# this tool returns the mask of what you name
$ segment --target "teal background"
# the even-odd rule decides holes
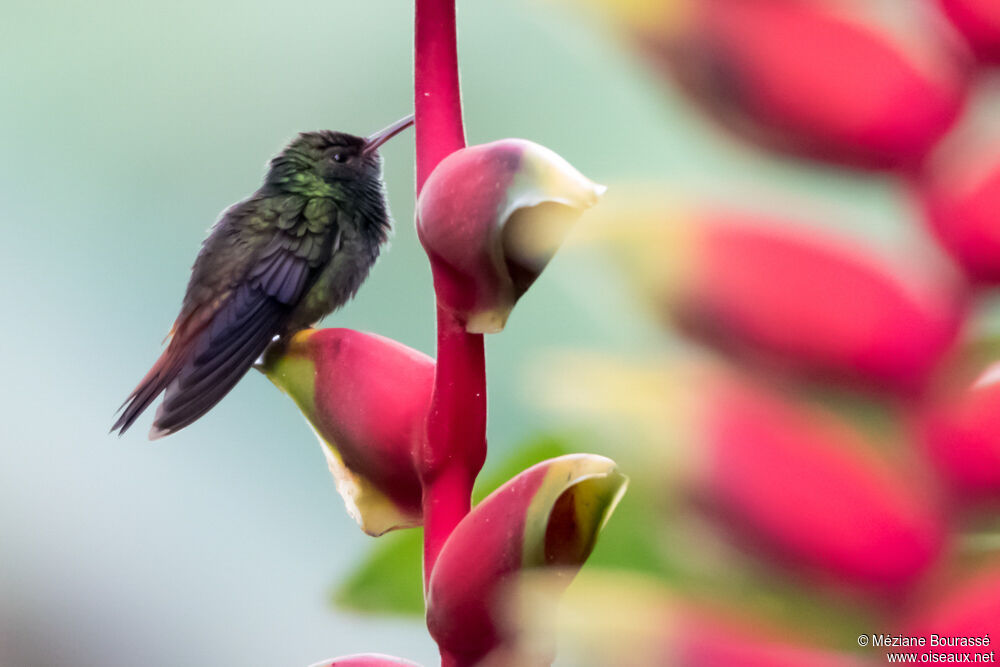
[[[359,562],[370,543],[344,512],[319,449],[295,408],[260,375],[249,375],[226,400],[196,425],[161,442],[146,442],[147,416],[123,439],[107,435],[113,412],[152,363],[179,305],[198,243],[220,210],[257,188],[266,160],[299,130],[327,128],[366,134],[404,115],[411,107],[412,5],[397,1],[196,2],[4,0],[0,10],[0,279],[3,298],[0,359],[0,666],[304,665],[334,655],[376,650],[434,664],[436,651],[420,622],[348,615],[328,605],[329,587]],[[926,251],[926,240],[914,232],[913,210],[890,179],[769,158],[719,136],[617,40],[598,17],[582,15],[571,4],[460,2],[460,44],[469,142],[519,135],[546,144],[598,182],[663,183],[666,190],[772,209],[792,200],[818,223],[856,234],[902,258]],[[530,406],[529,370],[556,347],[594,347],[633,352],[659,345],[660,333],[639,314],[615,274],[591,255],[562,253],[518,307],[503,334],[488,339],[491,462],[525,435],[552,421]],[[428,268],[413,231],[413,133],[383,149],[396,232],[390,247],[356,300],[326,324],[374,331],[433,354],[433,301]]]

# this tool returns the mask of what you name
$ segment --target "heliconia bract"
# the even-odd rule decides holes
[[[1000,385],[995,376],[1000,369],[995,367],[987,370],[979,382],[961,389],[942,390],[942,395],[932,400],[923,409],[918,421],[919,439],[939,472],[959,495],[972,499],[985,498],[1000,498]]]
[[[417,202],[417,229],[421,241],[430,258],[439,305],[451,311],[470,333],[490,333],[502,330],[515,303],[536,279],[557,248],[569,226],[583,210],[595,204],[605,188],[590,181],[555,152],[532,142],[519,139],[505,139],[456,151],[441,161],[427,180]]]
[[[761,556],[804,573],[817,580],[877,594],[896,594],[919,578],[936,562],[950,536],[946,519],[939,506],[940,495],[920,465],[919,456],[880,456],[870,435],[844,417],[784,395],[730,371],[674,365],[644,366],[578,356],[549,369],[558,379],[546,387],[556,405],[577,415],[610,422],[614,430],[631,435],[646,449],[670,449],[669,456],[643,453],[644,459],[662,467],[656,482],[690,498],[714,520]]]
[[[970,137],[954,146],[946,146],[947,150],[936,151],[926,170],[916,182],[916,188],[925,208],[927,217],[937,238],[971,280],[981,283],[994,284],[1000,283],[1000,142],[995,138]]]
[[[929,262],[919,268],[893,266],[854,243],[808,228],[737,214],[694,213],[677,215],[655,210],[630,211],[624,208],[619,216],[610,205],[605,212],[608,243],[618,243],[626,273],[636,280],[656,308],[664,312],[688,334],[739,359],[784,372],[791,372],[826,380],[842,380],[902,393],[918,393],[954,342],[965,314],[965,295],[959,281]]]
[[[821,376],[847,378],[903,391],[918,390],[954,341],[963,313],[961,298],[952,285],[934,284],[926,275],[889,266],[861,248],[813,231],[767,227],[742,218],[721,216],[707,222],[702,231],[693,276],[684,295],[674,305],[682,323],[733,352],[773,359]],[[925,273],[933,276],[932,266]]]
[[[772,0],[675,0],[647,5],[671,6],[652,20],[643,20],[637,11],[625,18],[643,50],[670,72],[692,96],[728,128],[769,147],[869,168],[915,167],[952,124],[964,105],[968,63],[930,25],[894,24],[878,16],[898,0],[865,0],[861,2],[832,2]]]
[[[424,429],[434,372],[434,360],[419,352],[384,337],[340,328],[301,331],[283,346],[272,346],[260,368],[276,386],[291,397],[315,430],[348,510],[365,532],[377,536],[391,529],[420,525],[422,490],[413,460]]]
[[[407,660],[387,655],[372,653],[339,657],[322,661],[310,666],[313,667],[421,667],[417,663]]]
[[[955,27],[962,33],[977,58],[988,63],[1000,63],[1000,4],[993,0],[938,0],[938,2]]]
[[[726,380],[713,383],[704,399],[701,443],[706,465],[695,490],[746,537],[792,564],[802,566],[828,579],[877,591],[897,592],[923,574],[940,553],[947,535],[945,520],[936,507],[934,492],[915,475],[906,475],[898,461],[895,466],[875,456],[859,430],[824,412],[792,403],[744,383]]]
[[[503,636],[501,620],[503,597],[519,572],[541,567],[558,568],[566,585],[590,554],[599,532],[625,490],[627,479],[617,471],[613,461],[600,456],[577,454],[544,461],[520,473],[491,494],[462,519],[443,547],[429,580],[427,592],[427,621],[430,632],[440,647],[462,665],[473,665],[514,638]]]
[[[941,592],[936,600],[923,604],[912,620],[901,629],[901,635],[926,638],[927,646],[906,650],[918,654],[918,663],[956,662],[947,656],[971,654],[969,662],[987,663],[996,661],[996,644],[1000,631],[1000,563],[995,559],[975,574],[967,577],[949,590]],[[930,659],[924,654],[938,654]],[[932,646],[932,634],[937,638]]]

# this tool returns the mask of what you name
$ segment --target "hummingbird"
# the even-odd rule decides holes
[[[412,114],[366,138],[333,131],[302,132],[271,160],[263,184],[255,193],[225,210],[209,232],[195,260],[180,312],[168,335],[169,345],[124,403],[111,430],[124,434],[159,395],[164,394],[148,437],[157,439],[186,427],[209,411],[236,385],[270,344],[311,326],[350,300],[364,282],[392,228],[377,148],[415,122]]]

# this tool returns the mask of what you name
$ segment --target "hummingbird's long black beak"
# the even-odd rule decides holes
[[[362,154],[368,154],[374,151],[380,146],[393,137],[407,128],[414,124],[414,116],[412,114],[369,136],[366,140],[366,144],[362,150]]]

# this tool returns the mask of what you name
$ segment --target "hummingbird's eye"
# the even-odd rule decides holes
[[[336,162],[341,163],[346,162],[348,158],[344,153],[337,152],[332,155],[332,159]]]

